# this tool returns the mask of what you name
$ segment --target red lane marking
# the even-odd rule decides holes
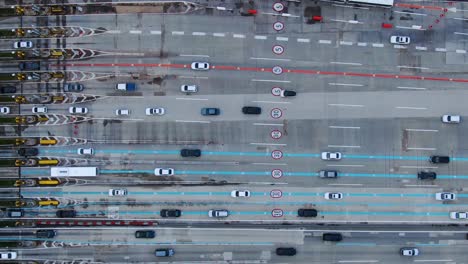
[[[468,79],[452,79],[452,82],[467,82],[468,84]]]
[[[422,77],[418,76],[411,76],[403,75],[399,75],[398,78],[403,79],[410,79],[417,80],[421,80]]]
[[[398,3],[394,5],[398,7],[410,8],[421,9],[438,10],[444,10],[444,8],[443,7],[435,6],[427,6],[411,4]]]
[[[347,76],[351,76],[364,77],[372,77],[375,75],[373,74],[359,73],[355,73],[350,72],[346,73]]]

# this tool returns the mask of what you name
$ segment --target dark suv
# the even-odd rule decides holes
[[[260,107],[246,106],[242,108],[242,112],[245,114],[248,114],[257,115],[261,114],[261,109]]]
[[[39,62],[31,61],[29,62],[23,62],[19,63],[19,69],[22,70],[39,70],[40,68],[40,64]]]
[[[180,217],[181,215],[181,210],[175,209],[162,209],[160,212],[160,216],[164,218],[171,217]]]
[[[19,154],[17,155],[24,156],[37,156],[39,152],[38,149],[34,148],[20,148],[17,153]]]
[[[293,256],[297,254],[295,253],[297,253],[295,248],[289,247],[291,248],[277,248],[276,250],[276,254],[279,256]]]
[[[74,210],[59,210],[56,212],[56,216],[60,218],[74,218],[76,215],[76,211]]]
[[[439,156],[435,155],[430,157],[430,162],[433,163],[441,163],[446,164],[450,162],[450,158],[447,156]]]
[[[63,91],[68,92],[77,92],[85,90],[83,84],[77,83],[68,83],[63,85]]]
[[[156,232],[152,230],[139,230],[135,232],[135,238],[155,238],[156,234]]]
[[[36,233],[36,237],[39,238],[51,238],[55,237],[57,233],[56,232],[55,230],[37,230]]]
[[[0,93],[4,94],[5,93],[16,93],[17,90],[15,86],[4,86],[0,87]]]
[[[180,155],[183,157],[200,157],[201,155],[201,150],[199,149],[183,149],[180,151]]]
[[[303,208],[298,210],[298,216],[301,217],[316,217],[318,213],[317,210],[313,209],[305,209]]]
[[[342,233],[324,233],[322,237],[322,240],[325,241],[329,241],[338,242],[342,240],[343,238],[341,234]]]
[[[436,178],[436,173],[434,172],[429,172],[421,171],[419,172],[418,173],[418,179],[427,180],[425,179],[430,180],[435,180]]]

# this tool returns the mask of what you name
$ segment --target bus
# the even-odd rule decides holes
[[[50,169],[50,176],[61,177],[77,177],[75,176],[82,177],[93,177],[98,175],[98,168],[96,167],[53,167],[51,168]]]
[[[333,2],[338,2],[348,4],[366,5],[375,6],[388,7],[392,7],[394,4],[394,0],[330,0]]]

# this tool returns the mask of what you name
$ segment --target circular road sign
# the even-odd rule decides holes
[[[278,75],[282,74],[283,72],[283,68],[279,66],[274,66],[272,69],[273,74]]]
[[[271,92],[273,92],[271,93],[275,96],[280,96],[282,89],[283,88],[277,87],[273,87]]]
[[[270,192],[270,197],[273,198],[281,198],[282,196],[282,191],[278,189],[275,189]]]
[[[271,131],[271,137],[274,139],[280,139],[282,136],[282,132],[278,130],[275,130]]]
[[[283,215],[283,210],[279,209],[273,209],[271,213],[272,216],[275,217],[282,217]]]
[[[275,169],[271,171],[271,173],[272,177],[277,179],[282,177],[283,175],[283,171],[280,169]]]
[[[282,116],[282,112],[279,108],[275,108],[271,110],[271,117],[275,119],[277,119],[281,117]]]
[[[285,6],[280,2],[277,2],[273,4],[273,10],[277,12],[282,12],[284,10]]]
[[[283,155],[282,151],[278,150],[273,150],[275,151],[272,151],[271,155],[273,159],[280,159],[284,156]]]
[[[274,23],[273,26],[274,30],[279,31],[283,30],[285,26],[283,25],[285,24],[279,21],[278,21]]]
[[[274,46],[273,46],[272,50],[274,54],[279,55],[283,54],[284,50],[284,47],[280,45],[276,45]]]

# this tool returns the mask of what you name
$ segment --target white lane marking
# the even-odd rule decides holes
[[[276,143],[249,143],[252,145],[264,145],[279,146],[285,146],[288,144]]]
[[[225,37],[225,33],[213,33],[213,36],[218,37]]]
[[[203,55],[199,54],[201,55],[195,54],[181,54],[178,56],[187,57],[211,57],[208,55]]]
[[[415,25],[410,26],[412,27],[400,26],[396,26],[396,28],[406,29],[419,30],[423,31],[427,30],[421,27],[423,26]]]
[[[355,84],[339,83],[328,83],[329,85],[338,86],[351,86],[360,87],[365,85],[362,84]]]
[[[348,23],[353,24],[362,24],[364,23],[356,20],[348,20]]]
[[[441,52],[445,52],[448,50],[445,48],[435,48],[435,51]]]
[[[417,50],[427,50],[427,47],[417,46],[414,48]]]
[[[160,35],[161,33],[161,31],[160,31],[154,30],[156,31],[150,31],[150,34],[156,35]]]
[[[329,126],[329,128],[333,128],[348,129],[360,129],[360,127],[352,127],[338,126]]]
[[[364,107],[364,105],[358,105],[342,104],[328,104],[328,106],[335,106],[350,107]]]
[[[284,124],[277,123],[279,124],[271,123],[253,123],[253,125],[264,126],[284,126]]]
[[[405,185],[403,186],[410,187],[434,187],[432,188],[436,187],[440,187],[437,185]]]
[[[408,14],[412,15],[427,16],[427,14],[421,13],[403,12],[405,11],[392,11],[395,13]]]
[[[175,122],[179,122],[192,123],[212,123],[209,121],[202,121],[186,120],[175,120]]]
[[[344,145],[328,145],[328,147],[333,148],[360,148],[360,146]]]
[[[254,39],[258,39],[265,40],[267,39],[267,36],[263,36],[258,35],[254,36]]]
[[[172,35],[184,35],[184,32],[182,31],[172,31]]]
[[[465,54],[466,54],[466,50],[458,50],[457,48],[456,53]]]
[[[451,18],[457,20],[462,20],[467,21],[468,19],[464,18]]]
[[[344,184],[340,184],[334,183],[336,184],[329,184],[327,185],[334,186],[361,186],[364,184],[346,184],[342,183]]]
[[[267,103],[282,104],[289,104],[292,102],[287,102],[271,101],[253,101],[251,102],[260,103]]]
[[[380,261],[378,260],[340,260],[337,262],[342,263],[376,263]]]
[[[250,81],[261,82],[273,82],[286,83],[290,83],[291,81],[278,80],[274,80],[258,79],[253,79]]]
[[[270,58],[264,58],[254,57],[250,57],[250,59],[260,60],[264,60],[279,61],[291,61],[291,59],[286,59]]]
[[[331,4],[334,6],[342,7],[346,8],[359,9],[369,10],[369,8],[367,7],[363,7],[351,6],[336,4]]]
[[[425,90],[428,88],[416,87],[411,87],[401,86],[396,87],[399,89],[406,89],[421,90]]]
[[[200,76],[179,76],[179,78],[192,79],[208,79],[208,77]]]
[[[451,262],[454,260],[450,259],[440,259],[436,260],[436,259],[429,260],[425,259],[427,260],[423,260],[417,259],[419,260],[414,260],[414,262]]]
[[[430,68],[424,67],[416,67],[410,66],[400,65],[396,67],[401,68],[414,69],[418,69],[427,70]]]
[[[407,47],[402,45],[394,45],[394,48],[397,49],[407,49]]]
[[[245,35],[241,34],[233,34],[233,38],[245,38]]]
[[[206,36],[206,33],[204,32],[193,32],[192,35],[197,36]]]
[[[384,47],[384,44],[380,43],[372,43],[372,46],[375,47]]]
[[[362,165],[346,164],[327,164],[327,166],[332,167],[363,167],[366,165]]]
[[[405,130],[409,131],[424,132],[438,132],[438,130],[426,129],[414,129],[406,128]]]
[[[340,41],[339,44],[342,45],[346,45],[350,46],[354,44],[353,43],[348,41]]]
[[[276,37],[276,40],[279,41],[287,41],[290,39],[287,37]]]
[[[140,34],[143,32],[140,30],[130,30],[129,33],[132,34]]]
[[[430,151],[434,151],[438,149],[434,148],[421,148],[415,147],[413,148],[406,148],[409,150],[419,150]]]
[[[421,107],[412,107],[402,106],[398,106],[394,108],[399,109],[404,109],[419,110],[427,110],[427,108]]]
[[[361,47],[366,47],[367,45],[367,43],[362,42],[358,42],[357,45]]]
[[[454,32],[454,34],[459,35],[468,35],[468,33],[458,32]]]
[[[121,30],[109,30],[104,33],[114,34],[118,34],[121,33]]]
[[[285,166],[288,164],[286,163],[252,163],[252,165],[272,165],[276,166],[278,165]]]
[[[349,21],[337,19],[329,19],[332,21],[337,22],[341,22],[346,23]]]
[[[436,169],[439,167],[434,167],[418,166],[400,166],[400,168],[410,168],[423,169],[421,168],[428,169]]]
[[[347,65],[358,66],[362,66],[362,64],[360,63],[344,62],[337,62],[333,61],[329,63],[334,64]]]
[[[330,44],[333,42],[330,40],[319,40],[319,43],[322,44]]]
[[[186,100],[201,101],[206,101],[210,99],[200,98],[176,98],[176,100]]]
[[[298,37],[297,42],[308,43],[310,42],[310,39],[299,38]]]

